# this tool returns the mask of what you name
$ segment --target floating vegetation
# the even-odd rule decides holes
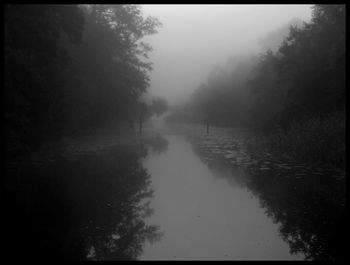
[[[283,155],[285,156],[276,157],[270,152],[255,153],[251,152],[253,150],[247,150],[246,145],[244,140],[244,136],[241,137],[229,135],[228,130],[221,130],[217,129],[210,134],[212,135],[192,135],[191,141],[196,147],[200,153],[200,155],[205,163],[211,166],[216,163],[226,163],[232,168],[237,169],[241,169],[254,175],[265,174],[267,172],[271,172],[273,177],[277,178],[273,181],[278,181],[278,179],[294,179],[299,180],[311,177],[332,176],[333,179],[340,180],[345,178],[345,171],[340,170],[336,171],[327,172],[327,170],[319,166],[318,167],[294,161],[290,156]]]

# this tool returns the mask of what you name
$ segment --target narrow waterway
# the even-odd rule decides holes
[[[64,154],[43,160],[35,158],[23,164],[6,164],[5,195],[8,202],[7,226],[13,235],[6,240],[10,244],[18,244],[18,237],[25,248],[21,250],[29,257],[35,258],[39,249],[41,254],[39,258],[56,257],[60,260],[74,259],[105,260],[131,259],[152,260],[320,260],[342,260],[345,256],[345,192],[345,181],[344,172],[303,164],[290,160],[282,161],[269,154],[259,155],[247,150],[244,139],[249,133],[243,130],[213,127],[208,135],[202,126],[184,126],[176,128],[161,127],[144,131],[142,136],[137,134],[122,136],[112,133],[73,142]]]
[[[282,160],[268,153],[258,155],[247,149],[244,139],[250,135],[248,131],[230,128],[213,128],[208,135],[203,126],[191,126],[164,130],[163,137],[158,136],[164,148],[156,149],[152,146],[148,146],[148,154],[143,160],[143,165],[151,176],[151,186],[155,193],[150,204],[155,213],[149,217],[148,222],[159,226],[163,234],[154,244],[146,243],[140,259],[171,259],[184,260],[188,259],[243,260],[298,260],[302,259],[315,260],[335,260],[344,258],[343,232],[345,228],[345,172],[330,168],[310,165],[287,159]]]
[[[144,160],[143,165],[151,175],[152,187],[155,191],[151,206],[155,210],[149,222],[159,225],[164,232],[164,236],[158,241],[153,244],[146,244],[141,259],[229,259],[270,259],[289,260],[301,259],[303,255],[291,255],[288,244],[279,236],[279,225],[266,215],[264,210],[261,206],[258,198],[248,189],[234,179],[243,177],[234,174],[223,176],[231,173],[223,171],[214,173],[194,152],[190,143],[181,135],[167,135],[165,138],[168,143],[168,148],[161,153],[152,153]],[[230,177],[230,182],[226,179]]]

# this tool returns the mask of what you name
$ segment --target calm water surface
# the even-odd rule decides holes
[[[179,129],[165,132],[163,141],[167,143],[166,147],[155,152],[151,146],[142,164],[151,175],[151,185],[154,190],[154,196],[150,204],[155,213],[146,222],[159,225],[164,235],[152,244],[146,243],[140,259],[180,259],[252,260],[256,259],[279,260],[342,260],[345,256],[345,183],[345,171],[320,167],[301,163],[288,158],[281,160],[268,153],[256,154],[252,150],[248,151],[244,141],[250,132],[237,129],[213,128],[208,136],[202,126],[185,126]]]
[[[202,126],[182,126],[175,128],[159,128],[143,135],[127,135],[125,139],[113,133],[80,140],[71,144],[64,154],[43,160],[34,158],[24,163],[6,163],[5,191],[7,231],[11,232],[6,240],[8,246],[17,246],[20,238],[22,256],[27,259],[96,260],[138,259],[193,260],[199,259],[232,260],[340,260],[345,258],[345,172],[312,166],[288,159],[282,161],[267,153],[257,154],[246,148],[245,139],[250,133],[236,129],[212,128],[208,136]],[[10,255],[17,255],[17,249]]]
[[[151,205],[155,211],[149,221],[150,223],[159,224],[164,235],[159,241],[145,246],[141,259],[271,259],[289,260],[302,259],[303,255],[291,255],[288,244],[279,236],[279,225],[266,215],[265,210],[261,206],[258,198],[246,187],[242,186],[238,179],[242,178],[242,172],[236,172],[237,176],[226,171],[214,172],[196,155],[190,143],[181,135],[169,135],[164,138],[168,141],[168,149],[162,153],[151,153],[142,163],[151,175],[152,187],[155,192]]]

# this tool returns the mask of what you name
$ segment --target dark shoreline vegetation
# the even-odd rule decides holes
[[[345,111],[340,111],[322,119],[320,118],[313,118],[300,122],[293,123],[289,129],[281,129],[266,133],[262,133],[262,135],[253,137],[247,141],[247,147],[256,152],[269,152],[282,157],[290,157],[300,162],[321,165],[324,167],[338,168],[344,170],[346,165],[345,155]]]
[[[280,43],[270,42],[271,49],[259,56],[244,56],[231,58],[225,66],[218,66],[214,68],[207,81],[202,83],[187,102],[180,106],[173,106],[171,115],[166,119],[170,122],[198,123],[211,126],[246,127],[256,132],[257,136],[249,141],[249,147],[274,153],[280,156],[287,156],[313,163],[327,164],[341,168],[345,168],[345,12],[345,5],[314,5],[311,23],[300,23],[291,26],[286,38]],[[280,40],[288,27],[284,26],[274,33]],[[270,43],[268,36],[264,41],[266,45]]]
[[[63,138],[77,137],[104,128],[109,129],[111,124],[137,126],[142,131],[142,123],[154,114],[159,115],[167,109],[164,99],[144,100],[143,96],[149,86],[149,74],[153,67],[147,56],[153,50],[150,45],[142,41],[142,37],[156,33],[161,24],[155,17],[144,18],[139,5],[18,5],[6,4],[5,10],[5,150],[8,157],[16,157],[36,151],[47,143],[59,141]],[[294,19],[286,38],[280,43],[270,43],[271,49],[259,56],[251,55],[231,58],[226,66],[214,68],[207,81],[201,84],[185,105],[170,108],[169,122],[190,122],[233,127],[244,127],[267,132],[265,137],[250,141],[250,145],[305,159],[312,162],[329,163],[336,166],[344,167],[343,148],[345,124],[345,92],[345,5],[314,5],[311,22],[303,23]],[[280,39],[289,27],[285,26],[273,33]],[[265,47],[269,47],[269,37],[263,40]]]
[[[14,259],[101,260],[134,260],[138,258],[146,241],[155,242],[162,237],[161,227],[149,224],[144,220],[154,212],[149,203],[153,195],[151,177],[141,162],[150,152],[159,154],[168,149],[168,143],[157,130],[148,130],[146,123],[152,116],[170,113],[165,119],[168,129],[174,124],[199,124],[208,129],[208,137],[217,127],[243,128],[251,133],[241,145],[255,155],[270,153],[279,158],[285,158],[309,165],[321,165],[325,168],[345,170],[345,5],[314,5],[311,22],[282,27],[283,33],[288,28],[287,36],[282,43],[273,43],[274,48],[259,55],[250,55],[231,58],[225,66],[218,66],[183,105],[169,107],[165,99],[148,95],[152,65],[149,55],[153,48],[142,39],[156,33],[162,23],[157,18],[144,16],[140,5],[27,5],[5,4],[4,9],[4,94],[5,172],[3,197],[5,202],[6,255]],[[292,173],[284,174],[281,168],[261,173],[257,167],[248,186],[258,197],[270,216],[283,224],[281,234],[295,252],[304,252],[311,259],[344,259],[344,244],[338,240],[344,233],[345,174],[322,173],[302,172],[301,178],[293,178]],[[239,153],[241,147],[235,142],[238,132],[231,134],[233,150],[225,147],[221,150]],[[266,47],[270,46],[268,37],[263,40]]]
[[[127,124],[141,124],[154,114],[158,115],[166,109],[166,100],[159,98],[144,100],[143,96],[149,85],[149,74],[152,69],[152,64],[147,57],[152,47],[141,40],[145,36],[157,33],[157,28],[162,25],[156,18],[143,16],[139,5],[19,5],[5,4],[5,150],[7,156],[15,157],[30,153],[39,149],[46,143],[55,142],[65,137],[74,137],[101,129]]]
[[[139,5],[28,5],[5,4],[4,60],[5,116],[5,190],[3,195],[6,202],[6,255],[21,260],[36,260],[137,259],[146,239],[152,242],[161,236],[158,227],[146,224],[143,219],[153,213],[146,201],[153,194],[149,184],[149,175],[139,162],[147,154],[139,134],[145,121],[153,115],[159,115],[166,110],[166,102],[163,98],[143,99],[149,84],[149,75],[153,65],[147,58],[153,47],[141,40],[144,36],[155,34],[161,24],[156,18],[143,16]],[[106,132],[113,132],[112,136],[106,137]]]

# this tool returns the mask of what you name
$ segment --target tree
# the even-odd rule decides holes
[[[315,5],[313,9],[313,15],[311,23],[307,23],[303,29],[291,28],[289,35],[281,47],[279,51],[282,57],[281,62],[282,71],[281,76],[289,86],[287,107],[285,112],[284,119],[289,121],[292,116],[298,119],[304,116],[324,115],[331,112],[344,108],[345,100],[345,6],[341,5]],[[317,100],[313,99],[317,94]]]
[[[141,40],[144,36],[155,33],[161,22],[152,17],[143,17],[140,5],[8,5],[5,6],[5,132],[9,149],[15,151],[27,144],[31,145],[29,149],[40,146],[43,142],[61,138],[63,134],[78,133],[91,129],[110,126],[126,121],[133,116],[134,106],[149,85],[149,72],[153,69],[148,57],[152,47]]]
[[[80,9],[75,5],[18,5],[6,4],[5,9],[5,136],[7,140],[9,151],[17,152],[27,144],[36,145],[43,140],[59,134],[60,130],[61,110],[57,103],[61,97],[61,81],[59,77],[67,63],[67,55],[61,44],[60,40],[67,38],[70,43],[78,44],[81,40],[84,20]]]
[[[137,111],[135,107],[140,96],[145,92],[149,85],[149,73],[152,68],[148,58],[148,53],[152,50],[149,45],[141,41],[145,35],[156,33],[156,28],[161,25],[158,20],[151,17],[143,18],[140,6],[120,5],[88,5],[83,7],[86,20],[86,29],[84,33],[84,43],[80,49],[72,50],[76,60],[74,66],[80,81],[80,87],[76,89],[76,81],[67,86],[67,91],[74,94],[75,101],[80,104],[72,104],[68,114],[78,109],[77,117],[72,117],[70,124],[74,125],[78,119],[84,122],[78,126],[82,128],[104,127],[132,119],[134,115],[133,111]]]
[[[251,104],[249,110],[249,118],[250,126],[257,128],[273,128],[275,124],[278,124],[281,113],[283,111],[286,94],[286,89],[280,81],[279,72],[279,58],[269,50],[265,54],[261,55],[260,60],[255,67],[252,73],[253,78],[250,79],[249,84],[249,88],[251,92]]]

